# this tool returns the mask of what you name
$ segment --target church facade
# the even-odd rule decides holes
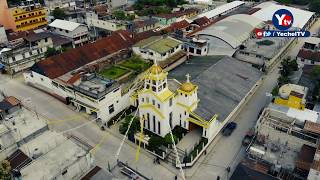
[[[171,90],[175,88],[169,88],[167,76],[169,74],[163,70],[159,65],[155,64],[149,69],[144,78],[144,86],[142,90],[138,92],[139,108],[139,117],[143,120],[143,124],[144,128],[158,135],[163,137],[170,132],[170,128],[172,129],[177,125],[189,130],[189,120],[190,112],[197,108],[199,102],[197,94],[198,87],[190,82],[189,77],[191,76],[187,75],[187,80],[183,84],[178,83],[178,88],[174,90]]]

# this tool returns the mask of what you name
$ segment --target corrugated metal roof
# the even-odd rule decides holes
[[[210,19],[211,18],[215,17],[224,13],[227,11],[228,11],[232,9],[240,6],[244,4],[244,2],[240,1],[235,1],[219,6],[216,8],[207,12],[201,14],[196,17],[198,18],[203,17],[205,16]]]
[[[75,22],[58,19],[56,19],[51,23],[48,25],[51,27],[59,28],[61,29],[71,31],[75,30],[75,29],[81,25],[81,24]]]
[[[133,41],[127,32],[120,31],[116,32],[110,36],[99,40],[93,43],[90,43],[78,48],[72,49],[62,54],[50,57],[44,60],[37,63],[32,67],[32,71],[34,71],[44,75],[52,79],[56,78],[60,76],[87,64],[94,61],[116,52],[129,47],[133,44]]]
[[[278,4],[270,2],[266,2],[264,3],[259,4],[261,5],[254,7],[257,8],[261,8],[260,10],[252,14],[252,16],[256,17],[264,21],[272,20],[273,15],[277,10],[282,9],[286,9],[290,11],[294,17],[293,25],[291,26],[296,27],[303,28],[305,25],[314,14],[314,12],[312,12],[296,8]]]

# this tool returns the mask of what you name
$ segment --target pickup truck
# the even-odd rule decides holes
[[[230,136],[236,128],[237,126],[238,125],[234,122],[231,122],[227,124],[224,128],[222,132],[223,136]]]

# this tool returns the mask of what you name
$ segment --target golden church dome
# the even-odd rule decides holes
[[[162,72],[163,71],[161,67],[158,65],[154,64],[150,69],[150,72],[153,74],[158,74]]]
[[[180,90],[184,91],[185,92],[190,92],[194,90],[195,89],[195,85],[190,82],[186,82],[182,84],[180,88]]]

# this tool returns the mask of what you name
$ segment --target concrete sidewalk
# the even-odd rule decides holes
[[[180,142],[178,142],[177,146],[180,150],[187,151],[188,153],[192,151],[193,147],[201,140],[202,134],[202,130],[200,129],[196,129],[186,134],[186,136],[184,136]]]

